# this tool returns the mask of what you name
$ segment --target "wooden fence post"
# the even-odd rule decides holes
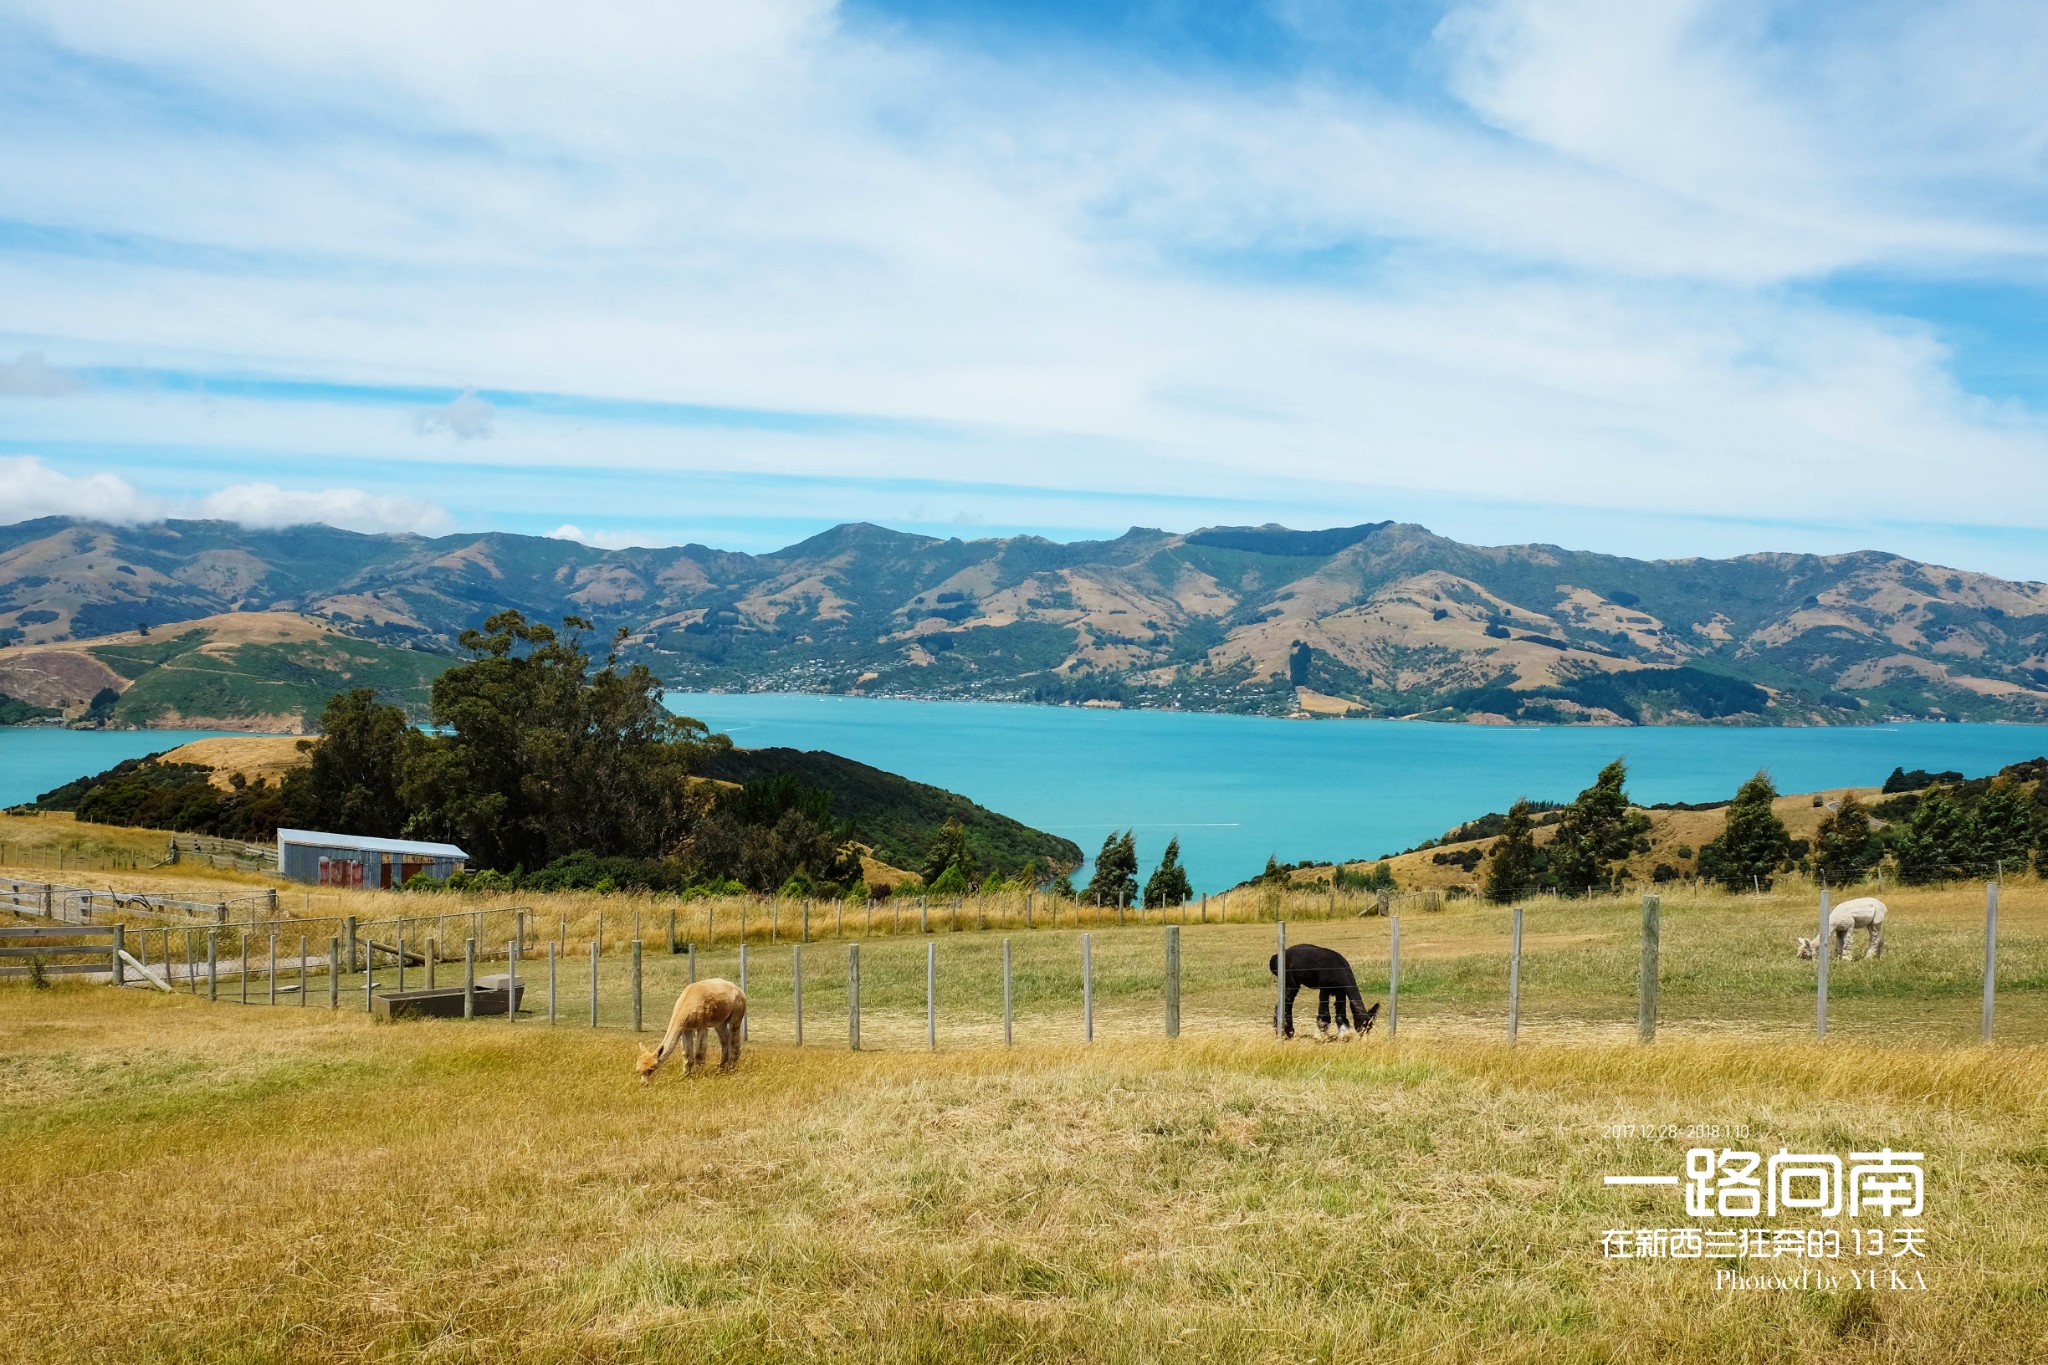
[[[208,929],[207,934],[207,960],[208,1000],[218,1001],[218,929]]]
[[[793,1011],[794,1027],[794,1045],[801,1048],[803,1040],[802,959],[802,943],[792,946]]]
[[[356,917],[352,915],[344,918],[342,939],[350,972],[355,971],[357,937],[357,924]]]
[[[599,1016],[599,963],[600,959],[598,939],[592,938],[590,947],[589,1021],[593,1029],[598,1028]]]
[[[1399,915],[1389,917],[1390,929],[1389,989],[1388,994],[1388,1036],[1390,1040],[1397,1038],[1399,1011],[1400,958],[1400,924]]]
[[[1834,937],[1830,930],[1831,900],[1829,889],[1824,886],[1820,893],[1819,934],[1816,950],[1817,961],[1816,1040],[1825,1039],[1827,1029],[1829,969],[1834,950]]]
[[[1657,996],[1659,979],[1661,936],[1659,896],[1645,893],[1642,903],[1642,925],[1639,970],[1639,1000],[1638,1025],[1640,1042],[1654,1042],[1657,1026]]]
[[[303,1009],[307,1004],[307,997],[309,992],[307,963],[308,945],[307,935],[300,935],[300,951],[298,957],[298,984],[299,1004]]]
[[[1286,929],[1285,920],[1276,919],[1276,944],[1275,971],[1277,992],[1276,997],[1275,1030],[1276,1038],[1286,1039],[1287,987]]]
[[[851,1051],[860,1051],[860,944],[848,944],[848,1011],[849,1045]]]
[[[427,989],[435,989],[437,984],[437,969],[439,952],[437,936],[430,936],[427,941],[426,962]]]
[[[508,1022],[516,1023],[519,990],[518,967],[520,952],[520,939],[516,936],[508,942],[507,975],[507,1014]]]
[[[475,1010],[476,975],[476,939],[468,936],[465,940],[465,963],[463,1007],[463,1018],[468,1019],[474,1018]]]
[[[1993,1038],[1996,968],[1996,937],[1999,889],[1996,882],[1987,883],[1986,934],[1984,974],[1982,1000],[1981,1040],[1988,1045]]]
[[[240,934],[239,978],[240,1002],[245,1007],[248,1003],[248,978],[249,974],[248,949],[248,932],[244,929]]]
[[[1084,932],[1081,940],[1084,1014],[1084,1041],[1092,1044],[1093,1036],[1092,965],[1092,933]]]
[[[679,952],[676,930],[676,910],[673,904],[669,907],[668,922],[668,953],[673,956]]]
[[[338,1006],[341,953],[341,939],[339,935],[330,936],[330,946],[328,966],[329,974],[329,1000],[330,1010],[337,1010]]]
[[[1165,1031],[1168,1038],[1177,1038],[1180,1032],[1181,1016],[1181,950],[1179,926],[1168,926],[1165,931]]]
[[[936,1052],[936,946],[934,941],[927,941],[927,1018],[928,1046],[930,1050]]]
[[[636,938],[631,945],[631,1011],[633,1032],[643,1032],[642,957],[642,942]]]
[[[1512,912],[1512,939],[1510,967],[1508,1017],[1508,1041],[1511,1046],[1517,1041],[1519,1014],[1519,980],[1522,951],[1523,909],[1517,905]]]
[[[1004,937],[1001,947],[1004,1037],[1006,1046],[1014,1044],[1011,945],[1009,938]]]
[[[738,972],[739,976],[738,984],[743,998],[746,992],[747,972],[747,945],[743,940],[739,946]],[[741,1021],[741,1036],[744,1041],[749,1035],[749,1027],[746,1015],[743,1013]]]
[[[551,1026],[557,1021],[558,944],[551,939],[547,944],[548,954],[548,1021]]]
[[[124,926],[117,923],[112,926],[113,932],[110,965],[112,984],[116,987],[124,987],[126,980],[125,964],[123,956],[126,950]]]
[[[928,906],[926,897],[920,895],[918,904],[919,914],[919,934],[925,934],[929,933],[928,924]]]
[[[688,984],[694,984],[697,979],[697,959],[696,946],[693,942],[687,945],[687,960]]]

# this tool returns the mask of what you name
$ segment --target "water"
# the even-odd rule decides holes
[[[79,777],[99,773],[122,761],[168,750],[193,740],[218,736],[226,732],[186,730],[108,731],[74,730],[46,727],[0,727],[0,809],[25,802]]]
[[[1895,766],[1987,774],[2008,763],[2048,753],[2048,727],[1947,724],[1814,728],[1645,727],[1624,729],[1442,725],[1391,721],[1294,721],[1224,715],[768,694],[675,694],[669,706],[727,732],[742,746],[824,749],[965,794],[987,807],[1074,840],[1091,856],[1111,830],[1136,829],[1141,866],[1148,869],[1175,834],[1197,890],[1217,890],[1257,873],[1271,854],[1282,860],[1356,858],[1404,849],[1522,796],[1568,801],[1617,755],[1629,759],[1631,795],[1639,802],[1724,800],[1758,768],[1768,769],[1784,792],[1880,784]]]
[[[1722,800],[1761,766],[1787,791],[1879,784],[1895,765],[1980,774],[2048,751],[2048,727],[1953,725],[1772,729],[1653,727],[1626,729],[1458,726],[1376,721],[1305,722],[1219,715],[786,695],[670,694],[670,706],[731,733],[739,745],[825,749],[967,795],[987,807],[1073,839],[1091,856],[1107,833],[1133,826],[1146,869],[1177,833],[1195,887],[1214,891],[1256,873],[1271,854],[1285,861],[1373,856],[1407,847],[1523,795],[1566,801],[1616,755],[1629,758],[1631,795],[1642,802]],[[93,731],[0,727],[0,807],[24,801],[75,778],[218,731]]]

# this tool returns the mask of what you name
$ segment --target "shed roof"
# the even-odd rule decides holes
[[[276,832],[280,848],[287,844],[411,855],[434,858],[468,859],[466,851],[452,844],[281,828]]]

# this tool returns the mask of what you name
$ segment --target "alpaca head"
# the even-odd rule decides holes
[[[663,1058],[657,1050],[643,1048],[636,1063],[636,1073],[643,1084],[650,1083],[654,1072],[661,1065]]]
[[[1370,1032],[1375,1022],[1380,1009],[1380,1003],[1375,1001],[1357,1021],[1357,1033],[1362,1036]]]
[[[1818,940],[1804,937],[1795,937],[1798,950],[1797,956],[1802,959],[1811,959],[1815,956]]]

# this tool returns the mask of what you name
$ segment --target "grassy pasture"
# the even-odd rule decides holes
[[[2030,1360],[2048,1329],[2040,1266],[2048,1247],[2048,1058],[2037,1048],[1882,1049],[1854,1043],[1485,1044],[1446,1037],[1285,1049],[1257,1035],[914,1053],[755,1045],[737,1075],[632,1083],[630,1041],[614,1031],[445,1023],[377,1028],[353,1013],[242,1010],[179,998],[71,987],[0,990],[0,1166],[10,1215],[0,1225],[0,1354],[14,1359],[593,1360],[955,1359]],[[1612,1123],[1749,1123],[1752,1145],[1826,1150],[1886,1142],[1929,1150],[1928,1292],[1716,1290],[1709,1262],[1602,1262],[1605,1227],[1676,1224],[1674,1192],[1608,1190],[1603,1173],[1673,1169],[1684,1142],[1607,1136]]]
[[[1271,924],[1192,925],[1183,931],[1185,1037],[1163,1041],[1158,927],[1094,930],[1097,1044],[1081,1045],[1077,930],[1011,930],[1019,1047],[1000,1048],[999,934],[940,933],[939,1054],[924,1051],[924,941],[878,935],[863,945],[863,1053],[845,1050],[845,947],[805,947],[806,1047],[794,1047],[790,944],[750,946],[751,1043],[739,1075],[632,1082],[625,962],[605,954],[599,1031],[587,1028],[587,957],[574,929],[560,971],[564,1018],[372,1025],[361,1013],[361,975],[344,981],[343,1008],[261,1008],[77,985],[0,987],[0,1359],[953,1360],[2033,1360],[2048,1329],[2048,888],[2009,885],[2001,907],[2000,1044],[1976,1047],[1982,889],[1896,895],[1886,959],[1835,965],[1830,1041],[1811,1043],[1813,965],[1793,958],[1789,936],[1813,917],[1803,896],[1666,902],[1660,1042],[1644,1049],[1633,1038],[1638,913],[1633,904],[1538,902],[1526,913],[1521,1046],[1504,1047],[1507,911],[1466,905],[1403,919],[1402,1032],[1344,1047],[1269,1038]],[[1844,1152],[1888,1145],[1928,1151],[1928,1291],[1716,1289],[1713,1261],[1602,1261],[1604,1229],[1685,1224],[1674,1190],[1604,1188],[1603,1173],[1678,1171],[1688,1139],[1609,1136],[1610,1124],[1748,1124],[1743,1147]],[[1386,922],[1293,920],[1289,935],[1350,953],[1369,998],[1384,998]],[[683,962],[651,947],[645,957],[648,1040],[683,981]],[[735,975],[737,947],[725,940],[699,954],[700,972]]]

